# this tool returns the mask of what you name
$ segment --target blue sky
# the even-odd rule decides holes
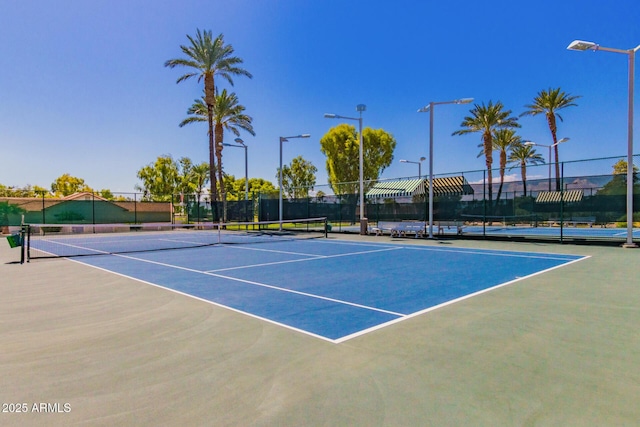
[[[363,125],[390,131],[398,141],[393,163],[382,175],[389,178],[417,175],[417,166],[399,163],[399,159],[415,160],[428,154],[428,114],[417,114],[417,109],[431,102],[473,97],[477,103],[501,101],[518,116],[540,90],[558,87],[573,95],[580,95],[579,106],[564,110],[557,136],[572,138],[560,147],[562,161],[627,154],[627,55],[569,51],[565,48],[574,39],[594,41],[608,47],[630,49],[640,44],[640,4],[637,0],[601,1],[450,1],[246,0],[222,1],[56,0],[0,0],[0,143],[2,147],[0,183],[9,186],[39,185],[47,187],[64,172],[82,178],[94,189],[108,188],[115,192],[133,191],[138,170],[161,155],[186,156],[197,162],[208,160],[206,125],[177,126],[194,100],[202,95],[202,87],[195,80],[176,84],[183,70],[164,68],[165,60],[182,56],[179,48],[197,28],[223,33],[254,78],[237,78],[233,88],[219,78],[218,86],[235,91],[254,121],[256,136],[242,135],[249,148],[249,175],[275,181],[280,137],[310,132],[311,138],[285,142],[284,163],[299,155],[316,164],[318,185],[326,182],[325,158],[319,149],[319,139],[340,121],[322,118],[325,112],[357,117],[356,104],[367,104]],[[484,169],[484,159],[477,158],[480,135],[451,136],[473,105],[443,105],[435,108],[435,173]],[[543,117],[522,117],[519,134],[525,139],[550,145],[551,137]],[[225,171],[238,177],[245,175],[243,151],[227,147],[224,158]],[[638,106],[634,121],[640,121]]]

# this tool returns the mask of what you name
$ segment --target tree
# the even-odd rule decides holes
[[[327,132],[320,141],[321,151],[326,157],[326,167],[329,183],[336,195],[358,195],[359,191],[359,137],[354,126],[346,124],[340,124]],[[365,183],[365,191],[377,180],[384,169],[390,165],[393,159],[393,152],[396,146],[396,141],[393,136],[382,129],[375,130],[366,127],[363,131],[363,161],[364,165],[363,176]]]
[[[316,182],[316,176],[317,168],[309,161],[305,160],[301,155],[292,160],[291,165],[284,165],[282,169],[282,181],[283,189],[288,198],[306,198],[309,194],[309,190],[312,190]],[[276,179],[279,179],[280,170],[278,167],[276,174]]]
[[[462,129],[454,132],[453,135],[461,135],[478,132],[482,135],[483,148],[485,157],[485,162],[487,169],[488,193],[489,201],[492,201],[492,169],[493,159],[492,155],[493,147],[493,134],[496,129],[509,128],[516,128],[520,127],[516,117],[510,117],[512,110],[504,110],[503,104],[499,101],[494,104],[490,100],[487,106],[483,103],[482,105],[475,104],[473,109],[470,111],[471,115],[464,118],[461,124]]]
[[[84,179],[72,176],[70,174],[66,173],[57,178],[51,185],[51,191],[57,196],[63,196],[65,197],[78,192],[90,192],[94,191],[90,187],[86,185]]]
[[[157,158],[155,162],[141,168],[137,173],[137,177],[144,182],[142,186],[136,185],[136,189],[142,191],[144,199],[150,199],[154,201],[171,201],[179,185],[179,167],[177,162],[169,155],[164,155]]]
[[[190,171],[188,183],[188,187],[191,191],[196,192],[198,204],[202,193],[203,193],[205,185],[209,182],[209,175],[210,171],[209,164],[205,162],[199,164],[192,167]]]
[[[137,173],[138,178],[142,180],[142,185],[136,185],[136,189],[143,192],[143,198],[158,201],[170,201],[176,193],[191,194],[195,193],[199,199],[204,190],[205,186],[209,180],[209,166],[206,162],[196,165],[192,163],[191,159],[187,157],[183,157],[176,161],[169,155],[158,156],[155,162],[147,165],[140,169]]]
[[[222,200],[225,200],[225,191],[224,178],[222,164],[222,154],[224,146],[224,130],[229,131],[238,137],[240,134],[240,129],[244,130],[255,136],[252,124],[253,118],[243,113],[246,108],[238,103],[238,99],[235,93],[228,94],[225,88],[221,93],[216,93],[215,100],[213,107],[213,117],[216,153],[219,186],[222,193]],[[202,100],[195,100],[193,106],[187,111],[191,116],[181,122],[180,127],[190,123],[201,122],[207,120],[205,113],[207,110]]]
[[[2,201],[4,202],[0,202],[0,227],[2,228],[1,232],[5,234],[9,232],[8,226],[10,225],[10,215],[15,216],[23,214],[27,211],[15,204],[11,204],[7,201]],[[19,221],[16,221],[16,225],[20,223]]]
[[[599,195],[614,195],[621,196],[627,194],[627,161],[621,159],[613,165],[613,178],[596,193]],[[640,193],[640,187],[638,184],[638,179],[637,175],[638,171],[638,167],[633,164],[633,178],[634,188],[633,190],[634,194]]]
[[[112,192],[108,189],[101,189],[99,193],[102,198],[109,200],[115,200],[115,197]]]
[[[527,195],[526,178],[526,170],[527,164],[531,164],[536,165],[545,163],[543,158],[540,154],[536,153],[535,148],[530,145],[518,144],[513,146],[508,158],[508,162],[515,165],[512,167],[520,166],[523,185],[524,194]]]
[[[559,88],[554,89],[550,88],[549,89],[540,91],[534,99],[533,104],[524,106],[529,109],[520,115],[522,116],[529,115],[534,116],[540,114],[544,114],[546,118],[552,137],[554,149],[556,185],[556,190],[560,192],[560,179],[559,160],[557,140],[557,123],[556,118],[563,122],[562,116],[556,111],[572,106],[578,106],[574,101],[580,97],[567,94]]]
[[[214,77],[218,75],[226,80],[233,86],[232,76],[245,76],[251,78],[252,76],[249,72],[239,66],[244,61],[238,57],[233,56],[234,50],[230,44],[225,44],[223,33],[214,39],[211,31],[201,31],[197,28],[195,38],[187,35],[190,44],[179,46],[186,57],[167,60],[164,65],[170,68],[179,66],[194,69],[178,78],[177,84],[196,76],[199,82],[204,80],[204,89],[205,93],[204,100],[207,107],[207,115],[209,130],[209,157],[211,188],[211,195],[214,202],[218,200],[214,170],[215,166],[214,151],[213,107],[215,103],[216,89]]]
[[[504,183],[504,179],[507,162],[508,152],[516,146],[523,144],[520,136],[516,135],[515,130],[507,128],[504,129],[495,129],[493,136],[493,146],[494,150],[499,152],[500,185],[496,199],[496,206],[500,199]]]
[[[257,194],[261,194],[270,195],[278,194],[278,190],[271,181],[266,180],[262,178],[249,178],[249,193],[253,195]],[[239,184],[244,185],[244,178],[237,181]]]

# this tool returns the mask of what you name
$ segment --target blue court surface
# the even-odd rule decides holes
[[[558,238],[562,235],[566,237],[573,237],[611,239],[625,239],[627,235],[626,228],[577,227],[551,227],[503,226],[487,226],[483,228],[482,226],[467,226],[463,231],[468,234],[486,234],[506,236],[512,235],[517,236],[548,237]],[[640,237],[640,230],[634,228],[632,233],[634,237]],[[449,230],[449,234],[454,233]]]
[[[330,239],[312,239],[238,245],[218,245],[178,250],[83,257],[76,261],[200,299],[332,342],[338,343],[468,297],[515,282],[523,278],[578,261],[585,257],[570,255],[465,249],[441,246],[426,246],[345,241]]]

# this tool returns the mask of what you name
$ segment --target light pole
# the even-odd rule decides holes
[[[240,145],[229,144],[227,143],[223,143],[223,146],[235,147],[240,148],[244,148],[245,156],[245,201],[249,200],[248,199],[248,155],[247,151],[248,147],[244,144],[244,141],[240,138],[235,138],[235,140],[234,141]]]
[[[426,112],[430,112],[430,123],[429,146],[429,203],[428,207],[429,213],[428,212],[429,220],[429,238],[433,240],[433,134],[434,112],[434,106],[442,104],[468,104],[472,102],[474,98],[464,98],[450,101],[436,102],[430,102],[427,106],[423,107],[418,110],[419,113]]]
[[[420,180],[421,176],[421,162],[427,159],[425,158],[427,157],[420,157],[419,161],[413,161],[402,159],[398,161],[401,163],[408,163],[417,164],[419,173],[418,176]]]
[[[363,172],[363,148],[362,119],[362,112],[366,110],[366,105],[362,104],[358,104],[355,110],[360,113],[358,118],[347,117],[334,114],[325,113],[323,117],[328,118],[354,120],[359,122],[359,192],[360,214],[360,234],[363,235],[367,234],[368,224],[365,216]]]
[[[524,145],[529,146],[538,146],[548,148],[549,152],[548,157],[548,166],[549,172],[548,171],[549,188],[550,192],[552,188],[551,180],[552,181],[551,171],[552,159],[551,161],[552,152],[552,148],[562,143],[566,142],[570,140],[570,138],[562,138],[555,143],[550,145],[539,144],[535,142],[529,141],[524,143]]]
[[[283,186],[282,163],[282,144],[290,139],[301,138],[309,138],[311,134],[301,134],[294,136],[280,137],[279,140],[280,144],[279,157],[280,157],[279,162],[280,167],[279,168],[279,230],[282,231],[283,223]]]
[[[634,75],[635,54],[640,48],[640,44],[634,48],[626,50],[620,49],[603,47],[595,43],[577,40],[575,40],[566,48],[570,50],[583,51],[589,50],[596,51],[600,50],[628,55],[628,133],[627,156],[627,237],[626,242],[622,247],[631,248],[636,248],[637,246],[633,241],[633,133]]]

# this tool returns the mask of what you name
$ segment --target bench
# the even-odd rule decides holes
[[[571,218],[563,219],[562,221],[565,225],[569,226],[586,225],[592,228],[596,221],[596,217],[573,217]],[[559,225],[561,221],[559,218],[551,218],[546,222],[550,226]]]
[[[415,221],[393,222],[383,221],[379,221],[376,227],[371,227],[369,230],[377,236],[380,236],[387,232],[393,237],[402,237],[413,234],[415,238],[423,237],[425,232],[426,224],[425,222]]]
[[[449,230],[450,229],[455,228],[457,236],[463,234],[464,223],[461,221],[436,221],[437,230],[437,234],[440,235],[444,234],[445,229]]]

